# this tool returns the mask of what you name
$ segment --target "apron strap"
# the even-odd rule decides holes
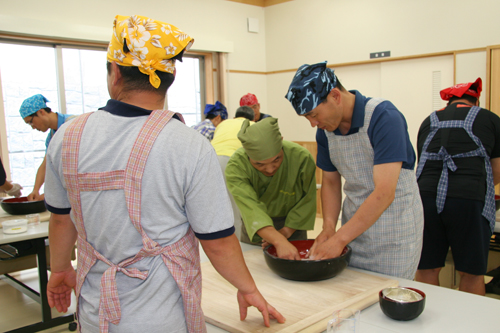
[[[86,232],[84,227],[82,211],[80,210],[81,202],[78,175],[78,159],[81,137],[86,123],[92,112],[81,115],[74,119],[69,125],[64,134],[62,146],[62,158],[63,174],[66,184],[69,200],[73,211],[73,215],[76,228],[80,237],[86,240]]]
[[[159,110],[154,110],[144,124],[135,142],[130,155],[125,172],[125,181],[124,188],[126,201],[130,218],[134,226],[146,241],[148,248],[152,249],[156,246],[152,240],[145,233],[140,222],[141,216],[141,209],[142,179],[148,156],[157,137],[165,126],[170,120],[175,113],[171,111]]]
[[[453,160],[454,158],[479,157],[484,157],[486,175],[487,189],[485,196],[485,202],[482,214],[490,223],[490,228],[493,232],[495,224],[496,216],[494,197],[494,189],[493,176],[490,159],[480,139],[474,134],[472,129],[475,120],[481,108],[476,106],[472,106],[464,120],[457,120],[439,121],[436,112],[433,112],[430,117],[431,123],[431,129],[422,149],[422,153],[418,164],[416,176],[419,178],[427,160],[443,160],[443,169],[438,184],[436,202],[438,213],[442,212],[447,195],[448,185],[448,168],[452,171],[456,171],[456,166]],[[426,150],[438,129],[463,128],[478,147],[477,149],[468,152],[452,155],[451,156],[442,145],[438,153],[430,153]]]

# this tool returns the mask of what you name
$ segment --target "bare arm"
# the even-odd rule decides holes
[[[40,195],[39,192],[41,187],[44,183],[45,182],[46,162],[46,157],[44,157],[43,161],[38,169],[33,190],[28,196],[28,200],[30,201],[34,201],[43,200],[44,198],[44,194]]]
[[[494,158],[490,160],[492,168],[493,174],[494,183],[496,186],[499,182],[500,184],[500,157],[496,158]]]
[[[237,295],[240,311],[240,320],[244,320],[247,315],[247,308],[254,305],[262,314],[264,320],[265,326],[270,327],[270,319],[276,318],[279,323],[284,323],[285,319],[275,308],[268,304],[259,291],[245,263],[239,242],[234,233],[232,236],[214,240],[200,240],[201,245],[217,272],[239,290]]]
[[[71,256],[77,237],[77,232],[75,227],[71,220],[70,215],[61,215],[52,213],[49,222],[50,256],[51,274],[47,287],[47,296],[50,307],[56,307],[59,312],[66,312],[71,303],[71,290],[76,286],[76,274],[71,264]]]
[[[339,172],[329,172],[323,171],[321,195],[323,218],[323,231],[326,231],[329,235],[333,235],[335,232],[341,208],[342,193],[341,190],[341,176]]]
[[[316,254],[318,247],[330,238],[335,234],[339,215],[341,208],[341,201],[342,197],[341,188],[341,177],[339,171],[331,172],[323,171],[321,191],[321,195],[323,219],[323,224],[321,233],[317,237],[313,245],[310,250],[309,257],[313,256]]]
[[[394,200],[396,188],[402,164],[402,162],[396,162],[376,165],[373,167],[373,177],[375,188],[373,192],[369,195],[350,220],[322,245],[317,248],[315,252],[312,252],[310,257],[316,259],[324,259],[339,256],[346,245],[373,225]]]
[[[287,240],[292,235],[295,230],[287,227],[279,230],[279,231],[274,228],[275,227],[267,226],[260,229],[256,232],[264,241],[263,245],[267,245],[269,243],[274,245],[277,251],[278,258],[293,260],[301,260],[300,256],[296,247]]]

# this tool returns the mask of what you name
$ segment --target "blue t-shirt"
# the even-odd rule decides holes
[[[406,169],[413,170],[416,158],[415,153],[409,138],[407,124],[403,114],[389,101],[383,101],[374,109],[367,132],[369,137],[370,142],[374,150],[374,165],[396,162],[402,162],[402,168]],[[337,171],[330,158],[327,138],[324,130],[318,128],[316,136],[316,140],[318,145],[317,162],[317,166],[326,171],[332,172]],[[354,89],[351,93],[355,94],[355,103],[352,118],[351,128],[346,135],[356,134],[364,124],[365,105],[371,98],[364,96]],[[332,132],[336,135],[341,135],[339,128]]]
[[[58,118],[58,122],[57,126],[58,130],[69,118],[75,117],[77,116],[73,115],[57,113]],[[45,143],[46,147],[46,150],[48,147],[50,142],[56,131],[52,129],[50,129],[50,130]]]

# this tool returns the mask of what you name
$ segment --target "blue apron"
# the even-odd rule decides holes
[[[465,120],[457,120],[439,121],[436,112],[433,112],[430,117],[430,131],[423,146],[421,156],[418,164],[416,176],[419,178],[427,160],[443,160],[443,166],[440,178],[438,184],[436,202],[438,213],[442,213],[446,199],[448,187],[448,169],[454,172],[457,168],[453,160],[455,158],[478,157],[483,157],[485,161],[485,168],[487,176],[487,189],[485,197],[485,202],[482,214],[489,222],[492,233],[495,226],[496,214],[494,194],[494,185],[492,169],[489,156],[486,151],[480,139],[473,134],[472,127],[476,117],[481,108],[477,106],[472,106]],[[445,128],[463,128],[479,148],[465,153],[450,155],[442,145],[438,153],[431,153],[427,152],[427,148],[438,130]]]

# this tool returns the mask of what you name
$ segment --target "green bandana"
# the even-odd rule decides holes
[[[246,119],[243,123],[241,128],[238,134],[238,138],[241,142],[248,156],[255,161],[264,161],[278,155],[282,148],[282,136],[279,130],[278,121],[276,118],[269,117],[258,122],[251,126],[249,120]]]

